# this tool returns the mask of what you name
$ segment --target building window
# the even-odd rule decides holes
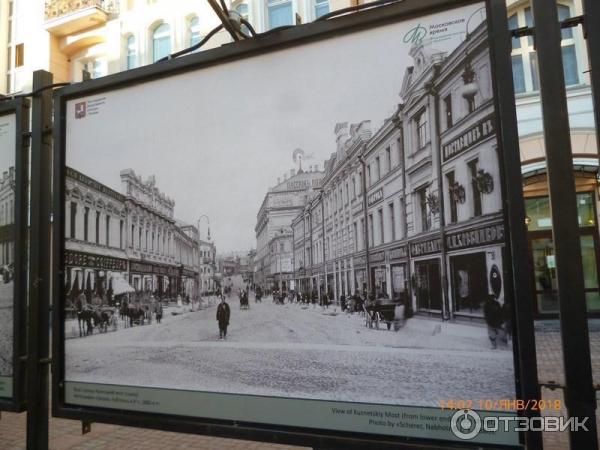
[[[357,250],[358,250],[358,226],[356,222],[354,222],[353,225],[353,233],[354,249]]]
[[[130,247],[134,247],[135,229],[135,225],[132,224],[131,229],[131,242]]]
[[[391,241],[395,241],[396,239],[396,231],[395,226],[396,228],[395,211],[394,205],[395,204],[391,203],[388,205],[389,217],[390,227]]]
[[[367,165],[367,185],[370,187],[372,185],[372,181],[371,164]]]
[[[526,36],[512,39],[512,68],[515,92],[516,94],[539,90],[539,81],[537,55],[534,48],[533,36]],[[579,84],[579,74],[573,28],[566,28],[561,31],[562,35],[561,43],[565,83],[568,86]],[[515,10],[508,20],[509,28],[514,29],[522,27],[534,27],[533,12],[529,6]],[[571,7],[565,3],[559,3],[557,7],[559,20],[563,21],[571,17]]]
[[[482,210],[481,193],[478,188],[477,182],[478,168],[478,158],[468,162],[468,165],[472,181],[471,182],[471,186],[473,206],[473,215],[476,217],[482,215]]]
[[[451,94],[448,94],[443,100],[445,113],[446,121],[446,128],[448,129],[452,127],[453,126],[452,105],[452,99]]]
[[[249,9],[248,4],[244,3],[240,3],[236,8],[236,12],[237,11],[241,18],[248,22],[249,22]],[[241,28],[244,33],[248,35],[250,34],[250,30],[249,29],[246,25],[242,24]]]
[[[418,190],[417,193],[418,202],[420,210],[421,227],[421,231],[428,231],[431,225],[427,205],[427,193],[425,187]]]
[[[189,27],[188,31],[189,35],[189,46],[191,47],[195,45],[201,41],[200,26],[199,20],[198,16],[193,16],[189,21]]]
[[[391,152],[391,148],[389,147],[387,147],[385,151],[386,161],[386,173],[391,171],[392,167]]]
[[[376,169],[377,181],[381,179],[381,165],[380,158],[378,155],[375,160],[376,165]]]
[[[361,250],[365,248],[365,239],[364,241],[365,235],[365,225],[364,218],[361,218],[360,221],[360,241],[359,250]]]
[[[15,47],[15,69],[24,65],[24,45],[22,42],[21,44],[17,44]]]
[[[455,223],[457,220],[457,205],[456,196],[452,193],[454,193],[455,179],[455,175],[454,170],[446,174],[449,192],[450,216],[450,223]]]
[[[372,247],[374,242],[374,235],[373,237],[374,232],[373,225],[373,215],[369,213],[368,218],[368,241],[370,246]]]
[[[166,23],[162,23],[153,30],[152,37],[152,52],[153,62],[155,62],[162,58],[169,56],[171,52],[170,26]]]
[[[467,110],[469,114],[474,112],[476,108],[475,97],[475,95],[473,94],[471,95],[467,95],[466,94],[465,99],[467,106]]]
[[[89,234],[89,215],[90,209],[89,207],[85,207],[84,212],[84,241],[88,242]]]
[[[130,35],[127,39],[126,44],[126,61],[127,69],[134,69],[137,65],[137,56],[136,41],[134,36]]]
[[[293,17],[292,0],[267,0],[268,10],[268,17],[269,29],[273,29],[279,27],[293,25]]]
[[[318,18],[330,12],[329,4],[329,0],[315,0],[315,18]]]
[[[71,202],[70,215],[70,238],[75,239],[76,235],[76,227],[77,207],[77,203],[75,202]]]
[[[91,79],[96,79],[105,75],[106,73],[104,60],[100,59],[94,59],[88,60],[83,62],[83,68],[82,79],[93,78]]]
[[[428,141],[428,135],[426,115],[426,109],[422,109],[419,113],[416,114],[413,120],[415,125],[417,144],[417,148],[420,149],[424,147]]]
[[[101,213],[97,211],[96,214],[95,228],[96,234],[95,233],[96,238],[95,240],[96,244],[99,244],[100,242],[100,217]]]
[[[398,159],[398,164],[402,164],[403,162],[403,144],[402,135],[399,136],[396,143],[397,147]]]
[[[107,215],[106,218],[106,226],[105,224],[106,230],[106,244],[108,248],[110,245],[110,216]]]
[[[123,234],[124,224],[123,220],[120,220],[119,233],[119,248],[123,249],[124,248],[123,243]]]
[[[380,236],[379,243],[382,244],[385,242],[384,222],[383,213],[383,209],[379,209],[378,211],[379,231]]]

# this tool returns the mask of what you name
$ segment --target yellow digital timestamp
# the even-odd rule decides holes
[[[481,399],[477,400],[457,399],[448,399],[438,401],[439,407],[443,410],[449,410],[468,409],[490,411],[522,411],[531,410],[529,411],[561,410],[563,406],[562,400],[558,399],[549,400],[539,399],[541,400],[533,399],[526,400],[520,399]]]

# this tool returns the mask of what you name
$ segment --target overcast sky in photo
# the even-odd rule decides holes
[[[481,8],[480,4],[458,8],[446,13],[421,18],[258,56],[75,100],[67,102],[67,165],[121,192],[119,172],[129,167],[144,179],[155,174],[157,187],[175,201],[175,218],[195,225],[200,215],[210,217],[211,234],[219,252],[256,248],[255,226],[257,214],[268,189],[293,168],[292,151],[299,147],[316,158],[305,162],[304,166],[316,164],[322,169],[324,160],[335,150],[334,125],[339,122],[355,123],[367,119],[372,121],[374,129],[394,112],[400,100],[399,93],[405,69],[413,63],[409,53],[411,44],[403,42],[406,33],[418,25],[429,29],[429,25],[468,17]],[[453,38],[434,44],[437,50],[450,51],[463,39],[464,23],[448,28]],[[86,118],[74,119],[75,104],[84,100],[91,101],[103,99],[95,112],[89,102]],[[201,237],[206,237],[206,220],[201,225]]]
[[[15,167],[15,144],[16,132],[15,128],[16,124],[16,115],[13,113],[0,116],[0,176],[11,167]]]

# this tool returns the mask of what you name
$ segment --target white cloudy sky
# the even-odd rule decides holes
[[[97,115],[89,115],[83,120],[74,120],[74,101],[69,102],[67,112],[67,164],[115,189],[120,191],[120,169],[131,168],[142,177],[155,174],[158,188],[176,201],[175,214],[178,219],[195,224],[201,214],[210,216],[211,232],[219,251],[244,250],[256,247],[254,229],[257,213],[268,188],[293,167],[292,151],[299,147],[317,158],[307,163],[320,165],[335,149],[333,128],[337,122],[355,123],[369,118],[377,126],[396,109],[404,70],[413,63],[408,53],[411,44],[403,42],[404,34],[419,24],[427,28],[429,24],[470,17],[481,5],[470,5],[442,15],[426,17],[212,67],[198,71],[85,98],[89,100],[105,97],[106,101]],[[438,50],[452,50],[462,37],[458,33],[450,40],[435,44]],[[464,24],[450,31],[459,32],[465,28]],[[206,221],[202,222],[202,237],[206,232]]]

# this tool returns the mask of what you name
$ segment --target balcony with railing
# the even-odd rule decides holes
[[[45,4],[45,14],[46,30],[55,35],[60,36],[70,35],[85,30],[102,25],[107,21],[110,15],[118,13],[119,7],[118,0],[48,0]]]

